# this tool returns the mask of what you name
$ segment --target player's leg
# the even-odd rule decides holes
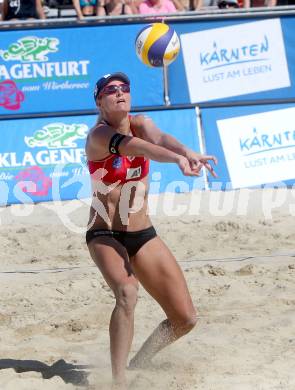
[[[191,330],[196,325],[196,312],[191,299],[182,271],[171,252],[158,236],[145,244],[138,252],[132,260],[132,266],[135,273],[136,277],[147,291],[162,307],[167,317],[155,330],[145,342],[137,354],[130,362],[130,367],[141,367],[148,363],[156,353]]]
[[[124,247],[113,238],[105,237],[99,237],[92,240],[88,246],[91,256],[98,267],[107,283],[113,291],[115,296],[116,302],[115,307],[112,313],[109,327],[112,370],[114,381],[114,386],[120,385],[120,388],[124,388],[126,382],[125,373],[129,351],[130,351],[134,330],[134,311],[137,299],[138,283],[131,270],[127,253]]]

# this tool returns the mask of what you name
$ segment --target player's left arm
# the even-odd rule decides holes
[[[134,128],[136,133],[135,135],[143,139],[156,145],[161,146],[178,154],[185,156],[189,160],[192,170],[196,170],[199,171],[203,166],[215,177],[217,176],[209,161],[212,161],[216,166],[217,162],[216,157],[211,155],[203,155],[198,153],[187,147],[181,143],[174,137],[164,132],[162,132],[148,116],[141,115],[137,115],[132,117],[131,124],[132,128]]]

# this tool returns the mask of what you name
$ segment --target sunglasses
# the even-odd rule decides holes
[[[130,91],[130,86],[127,84],[122,84],[118,85],[109,85],[104,88],[103,89],[100,93],[99,95],[106,94],[104,95],[109,95],[116,94],[119,90],[124,93],[129,93]]]

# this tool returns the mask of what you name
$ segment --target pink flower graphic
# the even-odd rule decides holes
[[[20,187],[23,192],[28,193],[32,195],[39,196],[46,196],[49,190],[52,186],[52,179],[46,176],[44,172],[39,166],[34,166],[21,171],[15,176],[15,180],[17,180]]]
[[[16,85],[14,81],[12,80],[5,80],[1,82],[0,83],[0,106],[2,106],[7,109],[12,110],[16,110],[20,109],[20,104],[24,99],[24,95],[22,91],[18,90]]]

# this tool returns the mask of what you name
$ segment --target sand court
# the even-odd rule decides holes
[[[291,390],[295,388],[294,337],[295,315],[295,235],[294,218],[291,212],[293,195],[289,190],[285,202],[271,209],[271,218],[265,216],[261,203],[261,189],[251,193],[247,215],[237,215],[237,201],[234,208],[224,215],[214,216],[209,210],[209,193],[202,193],[198,215],[191,215],[187,210],[179,216],[167,216],[163,210],[162,194],[152,219],[158,232],[176,256],[183,270],[198,313],[199,322],[193,331],[157,355],[151,368],[127,372],[130,389],[210,390],[278,390]],[[0,275],[0,390],[75,389],[109,389],[111,378],[108,325],[114,302],[113,295],[89,257],[83,233],[88,215],[88,202],[71,201],[58,204],[71,210],[67,219],[78,229],[74,233],[64,223],[57,210],[59,205],[49,204],[33,205],[30,215],[19,216],[20,209],[24,214],[24,208],[13,206],[1,209],[0,241],[2,245]],[[160,308],[141,287],[135,317],[135,334],[131,356],[135,353],[150,332],[164,317]],[[176,195],[173,206],[188,205],[191,201],[191,194]],[[225,193],[220,193],[221,200]]]

